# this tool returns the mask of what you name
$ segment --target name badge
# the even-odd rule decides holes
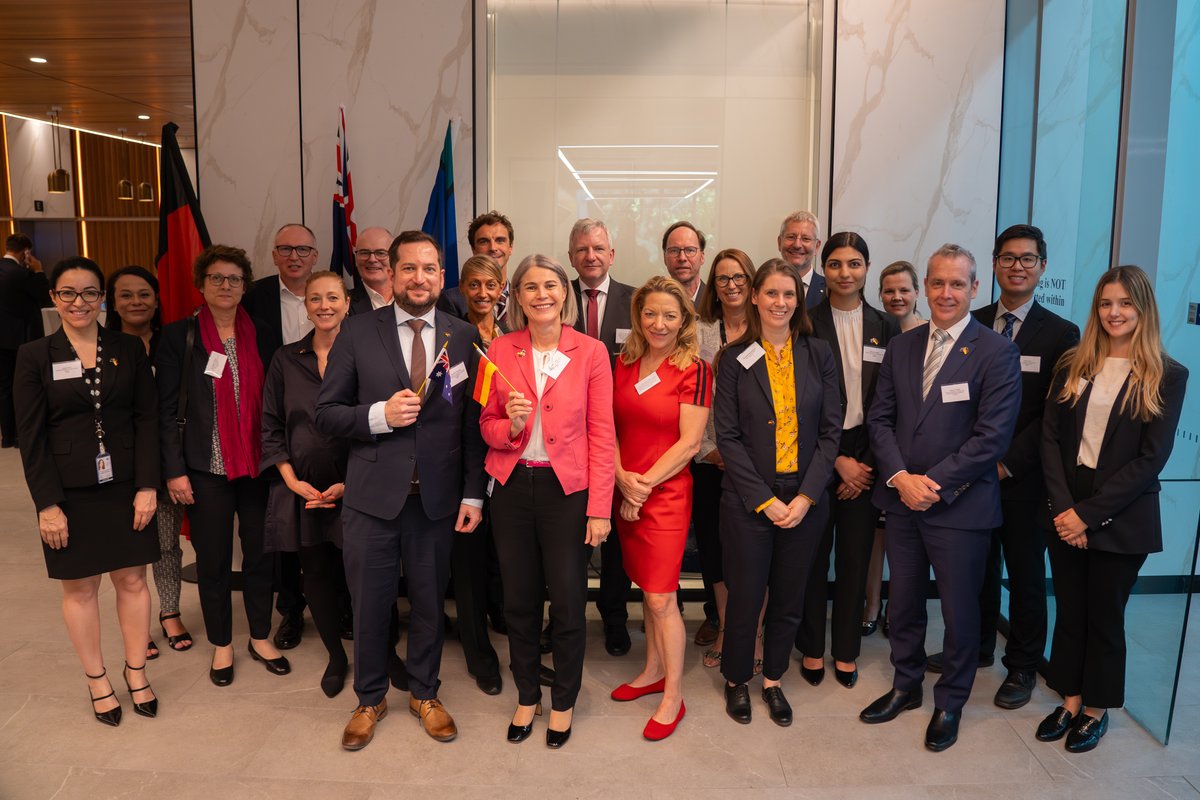
[[[209,376],[218,379],[222,376],[228,360],[226,356],[222,353],[212,352],[209,356],[204,373]]]
[[[113,472],[111,455],[107,453],[102,453],[96,456],[96,466],[98,482],[102,484],[113,481]]]
[[[627,339],[632,329],[625,329],[617,328],[615,331],[615,344],[623,344]]]
[[[1038,373],[1041,371],[1041,356],[1026,356],[1022,355],[1020,358],[1020,364],[1021,372]]]
[[[543,373],[552,379],[557,380],[562,371],[571,359],[559,351],[554,351],[546,360],[542,368]]]
[[[82,378],[83,372],[81,360],[76,359],[70,361],[52,363],[52,370],[53,380],[57,381],[69,379]]]
[[[945,403],[964,402],[970,399],[968,383],[964,382],[963,383],[949,384],[941,387],[942,401]]]
[[[737,358],[744,368],[748,369],[765,355],[765,351],[758,342],[752,342]]]
[[[461,362],[452,366],[449,373],[451,387],[458,385],[467,379],[468,375],[467,369],[464,363]]]
[[[886,349],[868,345],[863,347],[863,353],[862,357],[864,362],[878,363],[882,363]]]
[[[639,381],[635,384],[635,388],[638,394],[641,395],[656,385],[660,383],[660,379],[656,371]]]

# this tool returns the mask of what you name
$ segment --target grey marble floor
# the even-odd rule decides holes
[[[236,683],[220,690],[206,679],[210,651],[202,644],[183,654],[166,651],[148,669],[162,706],[157,720],[134,716],[125,697],[125,720],[116,730],[96,723],[88,710],[86,689],[60,619],[57,585],[46,578],[30,504],[15,451],[2,450],[0,465],[0,800],[139,798],[339,798],[371,800],[416,797],[434,791],[439,798],[523,796],[721,800],[728,798],[1115,798],[1200,798],[1200,688],[1191,647],[1171,744],[1164,748],[1123,712],[1113,713],[1110,733],[1094,753],[1071,757],[1058,745],[1037,743],[1032,732],[1056,700],[1040,685],[1033,703],[1019,711],[1001,712],[990,701],[1004,674],[1000,666],[980,671],[957,745],[942,754],[927,753],[921,742],[932,703],[887,725],[868,727],[857,721],[858,710],[890,687],[887,641],[877,634],[864,641],[860,684],[849,692],[830,679],[815,689],[790,672],[784,682],[798,718],[788,730],[772,725],[755,693],[754,723],[742,727],[724,716],[719,674],[702,666],[700,648],[689,645],[685,679],[688,714],[674,737],[652,745],[639,734],[655,703],[651,698],[620,705],[607,698],[612,687],[636,674],[644,640],[633,621],[634,650],[622,659],[605,654],[599,621],[591,617],[583,691],[577,707],[574,736],[563,751],[550,751],[541,744],[542,720],[533,738],[518,747],[504,742],[504,732],[517,696],[508,679],[501,697],[486,697],[473,686],[456,640],[446,643],[441,697],[461,728],[457,741],[442,745],[428,738],[403,708],[405,696],[392,692],[393,713],[379,725],[374,743],[354,754],[339,748],[340,732],[355,702],[350,689],[329,700],[317,688],[325,657],[314,635],[288,654],[295,671],[288,677],[273,677],[238,650]],[[110,672],[118,675],[121,661],[111,586],[105,588],[104,644]],[[185,585],[183,611],[193,633],[203,634],[195,589]],[[936,603],[931,603],[931,647],[941,649]],[[247,633],[235,601],[235,642]],[[689,634],[695,632],[699,608],[688,606]],[[507,643],[494,636],[503,663]]]

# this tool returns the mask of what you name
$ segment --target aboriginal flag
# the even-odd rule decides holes
[[[192,278],[194,261],[198,254],[211,243],[200,209],[199,203],[185,167],[176,137],[177,125],[171,121],[163,126],[160,154],[160,176],[161,186],[158,252],[156,262],[160,293],[161,317],[164,324],[191,316],[202,301],[200,293],[195,289]]]

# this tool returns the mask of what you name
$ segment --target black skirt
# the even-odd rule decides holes
[[[133,531],[133,502],[136,490],[132,482],[122,482],[75,489],[64,489],[66,499],[60,506],[67,519],[67,546],[57,551],[42,543],[49,578],[59,580],[81,579],[110,572],[114,570],[156,562],[160,556],[157,526],[153,520],[141,531]]]

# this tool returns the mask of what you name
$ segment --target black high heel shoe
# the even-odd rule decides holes
[[[513,723],[508,726],[507,739],[508,743],[518,744],[529,738],[532,732],[533,726],[532,718],[529,723],[523,726],[519,726]],[[540,701],[535,707],[534,715],[539,717],[543,713]]]
[[[283,656],[276,658],[268,659],[258,654],[253,645],[253,640],[248,640],[248,650],[253,659],[263,663],[266,669],[273,674],[278,675],[285,675],[291,672],[290,664],[287,658]]]
[[[115,696],[115,691],[111,691],[107,694],[100,697],[92,697],[89,686],[89,697],[91,701],[95,718],[102,723],[115,727],[120,724],[122,717],[122,707],[118,704],[115,708],[104,711],[96,711],[94,704],[98,701],[107,699]],[[86,678],[93,680],[98,680],[106,676],[106,669],[99,676],[95,676],[85,673]]]
[[[141,703],[132,700],[135,692],[146,691],[150,691],[153,693],[148,680],[144,686],[136,689],[132,688],[128,679],[127,671],[137,671],[141,672],[145,670],[145,665],[136,668],[131,666],[126,662],[122,675],[130,694],[135,713],[150,718],[156,717],[158,708],[158,698],[153,696],[151,700]]]
[[[171,649],[177,652],[183,652],[192,648],[194,642],[190,634],[185,628],[182,634],[172,636],[165,627],[165,621],[171,619],[181,619],[180,613],[176,612],[164,615],[160,613],[160,625],[164,638],[168,639],[168,644]],[[186,642],[186,646],[176,647],[180,642]]]
[[[560,731],[555,730],[548,727],[546,731],[546,747],[553,749],[560,749],[566,744],[570,737],[571,733],[570,725],[567,729]]]

